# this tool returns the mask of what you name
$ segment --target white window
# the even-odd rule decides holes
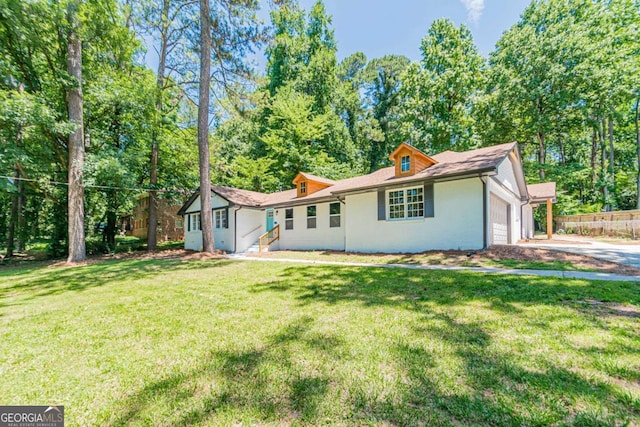
[[[307,228],[311,229],[312,228],[316,228],[316,215],[317,211],[315,205],[311,206],[307,206]]]
[[[404,194],[404,190],[396,190],[388,192],[388,219],[400,219],[405,218],[404,211],[405,203]]]
[[[215,217],[215,228],[218,229],[228,228],[228,223],[227,210],[225,209],[220,209],[222,210],[218,210],[214,211]]]
[[[392,190],[387,193],[388,207],[387,218],[392,220],[399,219],[421,218],[424,217],[424,192],[422,187],[417,187],[403,190]]]
[[[201,223],[200,225],[201,218],[200,213],[190,214],[191,224],[190,231],[200,231],[201,229]]]
[[[340,217],[341,209],[340,202],[330,203],[330,227],[340,227],[341,223],[341,215]]]
[[[287,208],[289,209],[285,209],[285,229],[288,230],[292,230],[293,228],[293,208]]]
[[[401,172],[408,172],[410,169],[410,156],[408,155],[406,156],[402,156],[401,161]]]
[[[424,207],[423,188],[421,187],[406,190],[407,212],[407,218],[417,218],[424,217]]]
[[[302,194],[306,194],[306,182],[301,182],[300,185],[300,193]]]

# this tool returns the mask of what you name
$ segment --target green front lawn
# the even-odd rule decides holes
[[[474,273],[211,260],[112,260],[79,267],[0,268],[0,404],[63,404],[68,425],[286,425],[290,424],[387,425],[615,425],[640,423],[640,290],[638,284],[487,275]]]
[[[298,259],[314,261],[344,262],[374,264],[405,264],[451,266],[476,267],[490,267],[514,269],[572,271],[600,271],[597,269],[584,266],[569,261],[557,260],[522,260],[506,258],[500,259],[490,258],[484,255],[482,251],[474,251],[474,255],[466,256],[471,251],[436,251],[412,254],[377,254],[355,253],[339,251],[303,251],[284,250],[252,254],[253,257],[280,259]]]

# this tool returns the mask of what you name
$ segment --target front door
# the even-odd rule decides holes
[[[270,231],[274,226],[274,213],[273,209],[267,209],[266,212],[266,231]]]

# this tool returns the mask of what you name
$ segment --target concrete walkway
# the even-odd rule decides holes
[[[595,272],[543,270],[508,269],[485,267],[471,267],[428,265],[402,264],[383,264],[329,261],[318,261],[295,259],[287,259],[265,258],[250,257],[243,254],[237,254],[233,255],[228,255],[230,259],[246,261],[263,262],[275,262],[296,263],[308,265],[329,265],[384,268],[399,268],[419,270],[466,271],[489,274],[504,274],[530,276],[555,277],[573,279],[613,281],[640,282],[640,276],[629,276],[616,274]]]
[[[550,244],[543,241],[533,243],[531,242],[521,244],[522,247],[533,247],[579,254],[634,267],[640,268],[640,245],[619,245],[596,241],[588,241],[581,239],[573,239],[569,236],[560,236],[559,234],[558,239],[571,241],[571,243],[556,243]]]

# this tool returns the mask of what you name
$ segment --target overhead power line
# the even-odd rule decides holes
[[[155,189],[149,188],[123,187],[101,185],[87,184],[83,184],[83,188],[108,189],[125,191],[148,192],[152,191],[161,192],[177,192],[182,193],[186,191],[183,189],[171,188],[159,188]],[[62,182],[47,180],[41,180],[18,177],[9,176],[5,175],[0,175],[0,178],[6,179],[11,183],[18,180],[20,181],[40,183],[43,184],[68,186],[69,184],[66,182]]]

